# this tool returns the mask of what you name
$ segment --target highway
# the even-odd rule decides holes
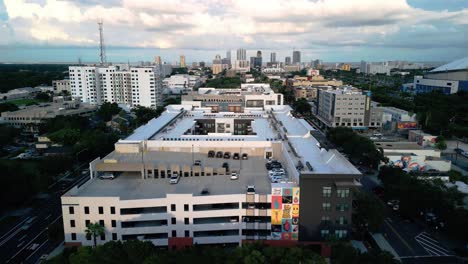
[[[62,220],[61,201],[60,199],[61,195],[76,185],[81,184],[89,180],[89,172],[71,180],[63,180],[58,184],[54,184],[49,187],[49,193],[48,197],[39,201],[32,205],[32,210],[24,216],[10,229],[0,235],[0,262],[5,263],[37,263],[42,255],[50,252],[64,241],[53,241],[48,238],[48,227],[58,222],[61,226]]]

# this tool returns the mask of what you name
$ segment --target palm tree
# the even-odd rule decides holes
[[[94,247],[96,247],[97,243],[96,239],[98,235],[99,236],[103,235],[105,231],[104,227],[98,223],[91,223],[87,225],[87,229],[85,231],[87,236],[92,236],[93,238],[94,243]]]

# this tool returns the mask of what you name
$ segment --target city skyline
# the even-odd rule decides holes
[[[178,60],[180,54],[184,54],[188,63],[195,61],[210,61],[217,54],[224,54],[226,50],[247,49],[247,57],[254,56],[258,49],[265,55],[276,51],[278,61],[284,61],[285,56],[292,56],[293,49],[301,51],[301,61],[308,62],[318,58],[329,62],[366,60],[371,61],[398,60],[421,61],[448,61],[468,55],[467,46],[468,3],[456,0],[427,2],[421,0],[395,1],[323,1],[315,2],[293,1],[289,2],[271,1],[266,5],[262,2],[231,1],[227,2],[201,1],[191,1],[164,3],[140,1],[57,1],[53,0],[27,1],[0,0],[0,62],[74,62],[80,58],[85,62],[99,62],[98,46],[99,42],[98,18],[104,21],[104,32],[108,61],[113,62],[150,60],[155,56],[160,56],[166,61],[172,62]],[[265,10],[259,13],[251,10]]]

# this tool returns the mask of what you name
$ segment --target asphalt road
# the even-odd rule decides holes
[[[50,195],[46,198],[41,200],[33,205],[33,209],[20,219],[18,221],[15,226],[0,235],[0,262],[5,263],[37,263],[42,255],[50,253],[53,249],[59,245],[61,241],[56,242],[49,240],[48,233],[48,227],[57,222],[62,223],[61,199],[61,195],[76,185],[84,182],[89,179],[89,173],[68,181],[63,181],[64,186],[61,184],[56,184],[50,187]]]
[[[406,264],[445,263],[462,263],[454,256],[454,252],[447,247],[445,242],[437,239],[432,235],[433,230],[429,228],[421,221],[409,219],[405,219],[396,214],[391,208],[386,206],[384,223],[380,231],[400,257],[401,261]],[[368,176],[363,176],[361,180],[364,190],[370,191],[378,184]]]

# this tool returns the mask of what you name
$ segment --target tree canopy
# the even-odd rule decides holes
[[[145,124],[151,120],[151,119],[159,117],[164,110],[164,108],[163,107],[159,107],[155,109],[141,106],[138,106],[134,108],[133,107],[132,111],[136,116],[136,117],[135,121],[137,126],[140,126]]]
[[[327,138],[333,143],[338,146],[342,148],[344,152],[348,155],[352,161],[366,165],[376,168],[379,162],[384,160],[383,153],[377,149],[373,141],[365,137],[359,135],[350,128],[346,127],[337,127],[335,128],[330,128],[327,132]]]
[[[95,263],[104,264],[108,263],[131,264],[182,263],[225,263],[230,264],[241,263],[264,264],[287,263],[326,264],[325,260],[311,249],[299,246],[291,248],[271,247],[255,244],[242,245],[242,247],[228,248],[213,246],[205,246],[195,245],[181,250],[171,251],[157,249],[151,242],[136,240],[122,241],[111,241],[93,248],[84,246],[78,248],[76,252],[66,251],[46,263],[68,263],[72,264],[79,263]]]
[[[111,120],[113,115],[115,115],[119,113],[122,109],[119,107],[117,103],[112,103],[106,102],[102,104],[97,111],[96,114],[99,118],[106,122]]]
[[[236,77],[238,76],[234,77],[222,77],[210,79],[206,81],[206,87],[223,88],[238,88],[241,86],[241,82],[240,77]]]

